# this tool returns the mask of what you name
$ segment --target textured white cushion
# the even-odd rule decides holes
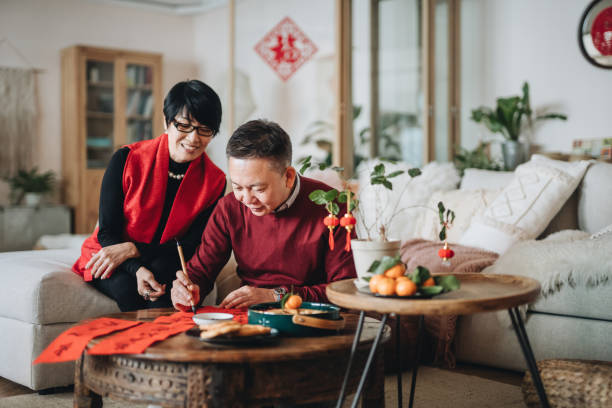
[[[540,282],[542,289],[542,296],[529,308],[535,311],[598,319],[612,320],[612,259],[609,255],[612,248],[612,234],[602,236],[598,239],[589,239],[588,233],[576,230],[565,230],[552,235],[543,240],[529,240],[515,244],[492,265],[485,269],[482,273],[519,275],[534,278]]]
[[[551,220],[558,212],[580,182],[589,164],[587,161],[574,162],[568,163],[550,159],[539,155],[533,155],[530,161],[519,166],[512,181],[485,211],[482,215],[474,218],[469,228],[458,242],[463,245],[476,247],[499,253],[505,252],[511,245],[520,240],[536,238],[546,227]]]
[[[438,202],[442,201],[445,207],[454,211],[456,217],[452,227],[447,231],[447,240],[452,243],[457,243],[470,225],[472,218],[476,215],[483,212],[486,208],[500,193],[502,189],[479,189],[477,190],[461,190],[441,191],[433,193],[427,206],[436,211],[426,211],[417,220],[415,235],[418,238],[434,241],[439,239],[440,226],[437,211]]]
[[[514,172],[497,171],[469,168],[464,171],[464,175],[461,181],[460,188],[462,190],[489,189],[500,189],[505,187],[514,179]]]

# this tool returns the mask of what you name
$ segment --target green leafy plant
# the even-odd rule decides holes
[[[20,203],[25,193],[34,193],[45,194],[51,192],[55,184],[55,175],[53,171],[48,171],[43,173],[39,173],[37,167],[34,167],[30,170],[19,170],[15,176],[5,178],[9,185],[11,190],[11,195],[15,202]]]
[[[339,193],[335,188],[328,191],[316,190],[309,194],[309,199],[315,203],[320,205],[324,205],[329,213],[336,215],[340,212],[338,203],[347,203],[349,196],[351,201],[350,211],[357,210],[359,201],[355,197],[355,195],[346,188]],[[402,174],[407,173],[411,178],[419,176],[422,171],[418,168],[412,168],[406,171],[402,170],[388,172],[384,164],[379,162],[372,170],[370,174],[370,183],[373,185],[380,185],[389,190],[393,189],[392,179]],[[312,166],[318,166],[319,169],[323,170],[328,167],[325,163],[314,164],[310,155],[300,162],[300,173],[302,173]],[[381,223],[379,231],[379,241],[387,241],[386,232],[394,216],[391,216],[386,223]],[[340,174],[344,170],[339,167],[331,167]],[[349,184],[345,181],[345,185]],[[390,160],[383,160],[391,162]]]
[[[490,158],[487,152],[490,143],[481,143],[473,150],[468,150],[460,147],[458,152],[454,157],[454,164],[461,176],[463,176],[465,169],[470,168],[482,169],[489,170],[500,171],[504,168],[500,164]]]
[[[508,140],[518,141],[520,135],[524,126],[524,120],[530,127],[534,121],[550,119],[554,119],[567,120],[567,116],[559,113],[551,113],[536,115],[534,116],[530,103],[530,95],[528,82],[524,82],[522,89],[524,95],[501,98],[496,99],[496,107],[493,109],[486,107],[482,107],[472,110],[471,119],[478,123],[483,123],[492,133],[499,133]]]

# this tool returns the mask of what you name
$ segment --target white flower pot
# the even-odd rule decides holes
[[[369,275],[367,271],[375,260],[380,260],[384,255],[393,256],[398,256],[401,244],[401,240],[393,240],[385,242],[377,241],[370,241],[359,239],[351,239],[351,246],[357,275],[358,279]]]
[[[24,205],[30,207],[35,207],[40,205],[42,197],[43,196],[39,193],[38,193],[29,192],[24,194]]]

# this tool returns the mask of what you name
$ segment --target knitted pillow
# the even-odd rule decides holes
[[[579,184],[589,164],[589,161],[571,162],[563,162],[551,159],[535,154],[530,161],[518,167],[515,172],[515,177],[510,183],[485,211],[482,215],[475,217],[459,243],[463,245],[477,247],[499,253],[505,252],[511,245],[520,240],[533,239],[542,233],[551,220],[558,212]]]

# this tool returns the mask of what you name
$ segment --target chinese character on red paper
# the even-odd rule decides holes
[[[255,45],[255,50],[277,73],[284,82],[288,79],[308,60],[316,53],[317,49],[316,45],[311,41],[288,16],[280,22],[260,41]]]

